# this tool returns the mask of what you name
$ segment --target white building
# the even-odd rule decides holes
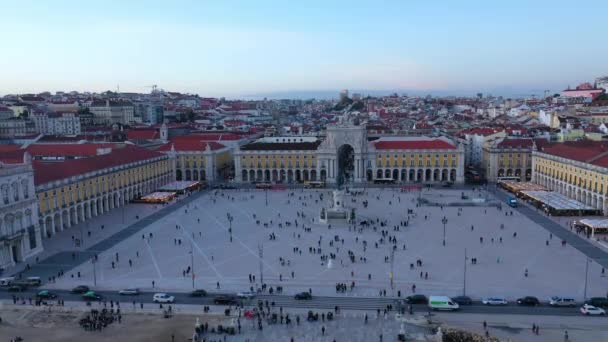
[[[94,120],[96,124],[103,124],[110,125],[115,123],[128,124],[134,122],[134,107],[131,102],[106,100],[104,101],[96,101],[90,104],[89,109],[95,116]]]
[[[81,132],[81,123],[79,117],[73,113],[53,114],[42,113],[33,115],[32,118],[36,126],[36,129],[41,133],[51,135],[79,135]]]
[[[22,163],[0,163],[0,268],[10,267],[29,258],[43,250],[39,223],[38,204],[36,198],[34,183],[34,175],[31,160],[28,153],[24,153]]]

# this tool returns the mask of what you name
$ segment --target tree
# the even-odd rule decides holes
[[[27,110],[22,111],[19,115],[19,118],[23,119],[27,119],[29,116],[29,111]]]

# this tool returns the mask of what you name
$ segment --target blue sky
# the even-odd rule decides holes
[[[584,2],[553,0],[466,1],[401,0],[393,1],[271,1],[261,0],[239,1],[124,1],[12,1],[0,0],[0,30],[3,34],[0,56],[0,94],[49,90],[114,90],[118,84],[123,91],[150,91],[146,86],[154,84],[168,90],[198,93],[204,96],[236,96],[287,91],[348,89],[468,92],[528,92],[541,89],[558,90],[608,73],[608,0],[588,0]]]

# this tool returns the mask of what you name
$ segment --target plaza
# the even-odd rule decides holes
[[[370,189],[356,196],[346,196],[345,206],[355,208],[359,221],[366,220],[370,225],[356,228],[346,223],[320,224],[318,219],[321,208],[331,202],[331,191],[326,189],[269,191],[255,190],[233,190],[213,191],[202,195],[98,255],[98,263],[86,261],[48,287],[68,289],[77,284],[95,285],[96,289],[115,290],[128,287],[183,292],[196,288],[221,291],[243,291],[260,288],[262,276],[268,287],[282,286],[284,294],[310,290],[319,295],[336,295],[336,283],[345,283],[348,288],[341,296],[378,296],[381,290],[388,296],[410,295],[415,284],[417,293],[455,295],[462,294],[464,289],[465,247],[467,252],[466,279],[466,294],[474,298],[489,296],[502,296],[513,299],[519,296],[534,295],[544,300],[554,295],[572,296],[582,300],[584,294],[586,257],[570,245],[562,246],[561,241],[527,218],[506,208],[486,207],[416,206],[418,197],[439,198],[460,197],[462,190],[434,189],[404,193],[396,189]],[[601,276],[601,265],[589,262],[587,297],[605,295],[606,279]],[[492,195],[465,190],[469,197]],[[446,243],[443,247],[443,220],[445,216]],[[194,275],[184,272],[193,265]],[[394,275],[391,288],[391,257]],[[335,253],[335,258],[321,258]],[[255,281],[250,281],[249,275],[255,276]],[[351,262],[348,251],[355,257]],[[388,242],[394,236],[396,243]]]

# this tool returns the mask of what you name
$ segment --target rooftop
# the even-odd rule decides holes
[[[438,149],[457,149],[457,147],[446,139],[438,138],[419,137],[403,138],[396,138],[382,137],[372,143],[376,149],[383,150],[405,150]]]

